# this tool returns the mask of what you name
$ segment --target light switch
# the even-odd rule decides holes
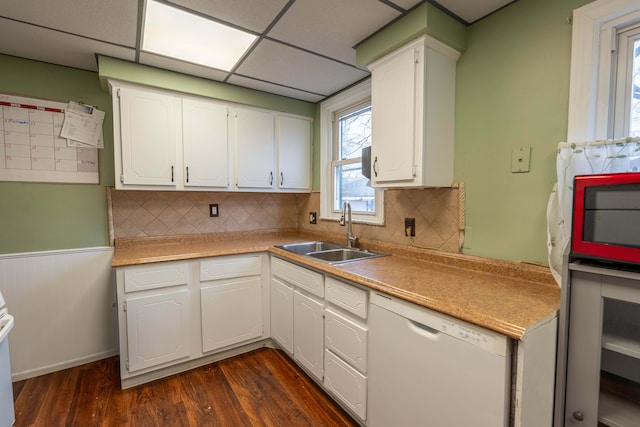
[[[530,171],[530,158],[531,146],[525,146],[523,147],[517,147],[513,149],[512,154],[511,169],[512,173],[524,173]]]

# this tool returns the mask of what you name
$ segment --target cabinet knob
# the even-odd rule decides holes
[[[580,411],[574,411],[572,414],[573,418],[577,421],[581,421],[580,422],[584,420],[584,414]]]

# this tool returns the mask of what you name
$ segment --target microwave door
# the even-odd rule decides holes
[[[583,234],[584,241],[589,242],[622,246],[640,248],[640,184],[621,186],[607,186],[587,188],[585,194],[585,204]]]

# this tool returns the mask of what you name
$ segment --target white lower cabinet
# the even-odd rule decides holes
[[[126,318],[126,326],[128,341],[127,365],[129,372],[133,372],[156,365],[178,361],[189,356],[189,293],[186,288],[174,291],[165,291],[159,294],[127,299],[125,304]]]
[[[271,282],[271,338],[275,341],[286,351],[292,356],[294,351],[293,344],[293,287],[273,276]]]
[[[268,273],[268,254],[248,254],[170,262],[162,262],[117,268],[116,272],[121,370],[121,383],[123,388],[143,383],[194,367],[220,358],[219,353],[228,356],[256,348],[269,336],[269,282],[262,276]]]
[[[324,343],[323,334],[323,306],[322,301],[304,294],[298,290],[294,290],[294,358],[319,380],[323,379],[323,347]]]
[[[262,287],[262,269],[261,258],[258,254],[254,256],[243,256],[214,258],[200,261],[200,293],[202,337],[202,351],[206,353],[262,336],[263,332]]]
[[[271,258],[271,321],[272,325],[271,336],[278,344],[293,356],[294,360],[319,381],[323,381],[324,361],[324,320],[323,316],[324,276],[317,272],[277,258]]]
[[[258,276],[233,280],[202,287],[200,293],[202,324],[202,349],[204,353],[262,336],[262,287],[261,278]]]
[[[294,360],[322,385],[336,400],[355,417],[365,422],[367,413],[367,362],[368,330],[367,321],[368,291],[358,286],[350,284],[278,258],[271,258],[271,338],[292,356]]]
[[[368,291],[356,286],[338,280],[331,277],[326,277],[325,336],[325,372],[324,385],[339,401],[361,420],[365,421],[367,417],[368,383],[368,322],[367,317]]]

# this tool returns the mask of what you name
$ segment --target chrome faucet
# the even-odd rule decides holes
[[[347,247],[352,249],[352,245],[356,243],[357,237],[353,234],[352,227],[352,215],[351,206],[349,202],[343,202],[341,217],[339,222],[340,226],[344,226],[348,221],[347,236]]]

